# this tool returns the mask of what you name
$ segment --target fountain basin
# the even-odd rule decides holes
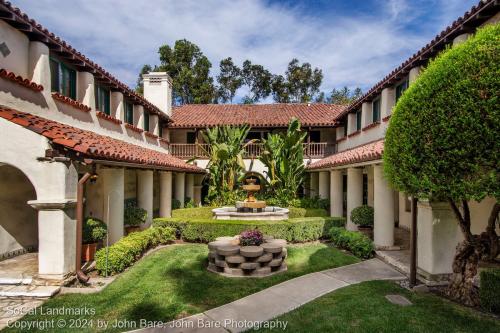
[[[216,208],[212,210],[215,219],[224,220],[269,220],[273,221],[284,220],[288,219],[289,214],[289,210],[285,208],[273,206],[269,206],[260,209],[256,208],[247,208],[247,211],[241,211],[236,207],[226,207]]]

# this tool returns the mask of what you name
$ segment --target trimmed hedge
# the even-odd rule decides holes
[[[344,230],[346,229],[338,227],[334,227],[330,229],[329,234],[333,243],[337,246],[348,250],[356,256],[363,258],[370,258],[373,256],[374,246],[372,241],[365,235],[359,232]]]
[[[500,269],[496,268],[497,269],[488,269],[481,271],[480,276],[480,287],[479,291],[481,306],[486,310],[493,313],[500,314]]]
[[[156,228],[152,227],[139,232],[134,232],[123,238],[108,248],[107,270],[109,275],[112,275],[121,272],[133,264],[136,260],[140,258],[145,251],[160,244],[165,244],[175,240],[175,229],[171,228]],[[103,248],[96,252],[95,258],[96,262],[96,268],[101,275],[104,275],[106,271],[106,248]]]
[[[220,236],[231,236],[239,234],[245,230],[258,229],[266,235],[272,236],[276,238],[285,239],[289,242],[303,242],[316,240],[328,236],[328,231],[333,227],[345,226],[345,219],[337,217],[306,217],[277,221],[251,221],[229,220],[199,219],[173,218],[158,218],[153,220],[154,227],[170,227],[175,229],[178,237],[186,241],[199,242],[209,242]]]
[[[212,219],[212,210],[215,207],[198,207],[196,208],[192,208],[176,209],[172,211],[172,218],[197,219]],[[289,218],[314,217],[327,217],[329,213],[325,210],[320,208],[303,208],[289,207]]]

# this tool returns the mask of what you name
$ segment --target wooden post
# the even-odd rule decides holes
[[[412,215],[411,220],[410,248],[410,287],[414,287],[417,282],[417,205],[418,199],[412,196],[412,204],[411,210]]]

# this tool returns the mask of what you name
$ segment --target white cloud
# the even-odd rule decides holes
[[[323,69],[324,76],[323,89],[328,90],[345,85],[368,88],[427,42],[432,36],[419,36],[402,30],[402,22],[411,19],[415,6],[403,1],[390,0],[382,8],[383,14],[362,13],[352,16],[311,17],[303,15],[299,8],[270,5],[264,1],[241,0],[169,1],[152,0],[148,1],[88,0],[71,1],[43,0],[20,0],[15,3],[30,16],[57,34],[126,83],[133,86],[139,70],[145,63],[154,64],[158,62],[157,48],[164,43],[172,44],[177,39],[185,38],[197,44],[212,62],[214,73],[218,68],[218,61],[230,55],[238,64],[248,59],[261,64],[277,73],[283,72],[288,62],[295,57]]]

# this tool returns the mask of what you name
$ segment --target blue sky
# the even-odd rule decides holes
[[[106,69],[128,85],[134,87],[138,72],[144,63],[158,64],[157,48],[164,43],[172,44],[175,40],[185,38],[197,44],[213,63],[212,74],[217,75],[219,61],[230,55],[239,65],[246,59],[266,66],[272,73],[283,73],[292,57],[309,63],[323,70],[324,77],[322,89],[326,91],[346,85],[352,87],[359,86],[366,90],[428,42],[439,32],[475,4],[477,0],[305,0],[151,0],[147,1],[127,0],[12,0],[13,4]],[[243,96],[245,91],[241,90],[238,95]]]

